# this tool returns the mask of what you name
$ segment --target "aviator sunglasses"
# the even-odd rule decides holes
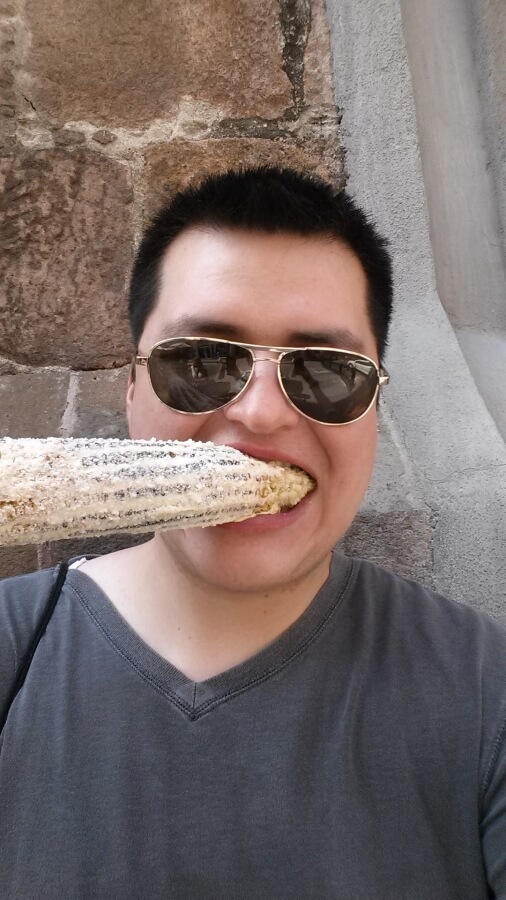
[[[368,412],[376,400],[380,387],[387,384],[389,379],[387,372],[368,357],[351,351],[322,347],[286,348],[241,343],[202,337],[178,337],[158,342],[146,356],[135,356],[135,364],[147,366],[152,388],[157,397],[170,409],[185,414],[208,414],[225,407],[239,398],[250,383],[257,360],[276,363],[279,384],[286,399],[302,415],[321,424],[342,425],[357,421]],[[276,354],[275,358],[264,354]]]

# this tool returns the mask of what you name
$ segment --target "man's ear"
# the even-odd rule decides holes
[[[129,370],[126,397],[126,416],[129,434],[131,435],[131,424],[133,400],[135,387],[135,363],[133,360]]]

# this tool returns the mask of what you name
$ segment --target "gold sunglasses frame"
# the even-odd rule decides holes
[[[147,356],[135,355],[134,360],[136,365],[147,367],[151,389],[159,401],[166,407],[177,413],[190,416],[199,415],[209,415],[219,411],[236,402],[244,393],[250,384],[254,373],[255,363],[259,361],[274,362],[277,366],[278,383],[287,402],[302,416],[312,422],[331,427],[338,427],[353,424],[363,418],[373,406],[378,396],[380,388],[388,384],[390,379],[388,372],[369,357],[363,354],[341,348],[329,347],[274,347],[267,345],[259,345],[200,336],[182,337],[167,338],[158,342],[152,346]],[[170,407],[159,398],[153,386],[149,369],[149,361],[152,354],[157,348],[170,342],[184,341],[189,342],[196,342],[202,340],[207,340],[213,343],[228,345],[234,345],[252,351],[252,369],[247,381],[236,396],[231,400],[216,409],[193,412],[187,412]],[[280,365],[284,355],[300,350],[328,351],[343,353],[358,360],[363,360],[373,365],[377,374],[377,386],[370,403],[365,411],[358,417],[349,422],[329,423],[320,421],[302,412],[289,397],[281,380]],[[277,354],[277,358],[256,356],[254,351],[259,351]]]

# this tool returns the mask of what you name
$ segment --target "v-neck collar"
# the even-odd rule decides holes
[[[303,614],[285,631],[265,648],[243,662],[202,682],[193,681],[146,644],[121,615],[109,598],[93,579],[78,568],[69,570],[66,583],[74,592],[107,639],[128,663],[191,720],[195,720],[230,698],[266,680],[302,653],[317,638],[338,608],[351,575],[352,562],[339,551],[334,550],[328,579]]]

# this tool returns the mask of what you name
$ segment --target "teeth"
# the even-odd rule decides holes
[[[233,448],[195,442],[128,441],[91,439],[4,439],[0,440],[0,544],[19,544],[124,532],[139,533],[161,529],[214,525],[286,510],[297,504],[315,485],[304,471],[283,463],[270,463],[248,457]]]

